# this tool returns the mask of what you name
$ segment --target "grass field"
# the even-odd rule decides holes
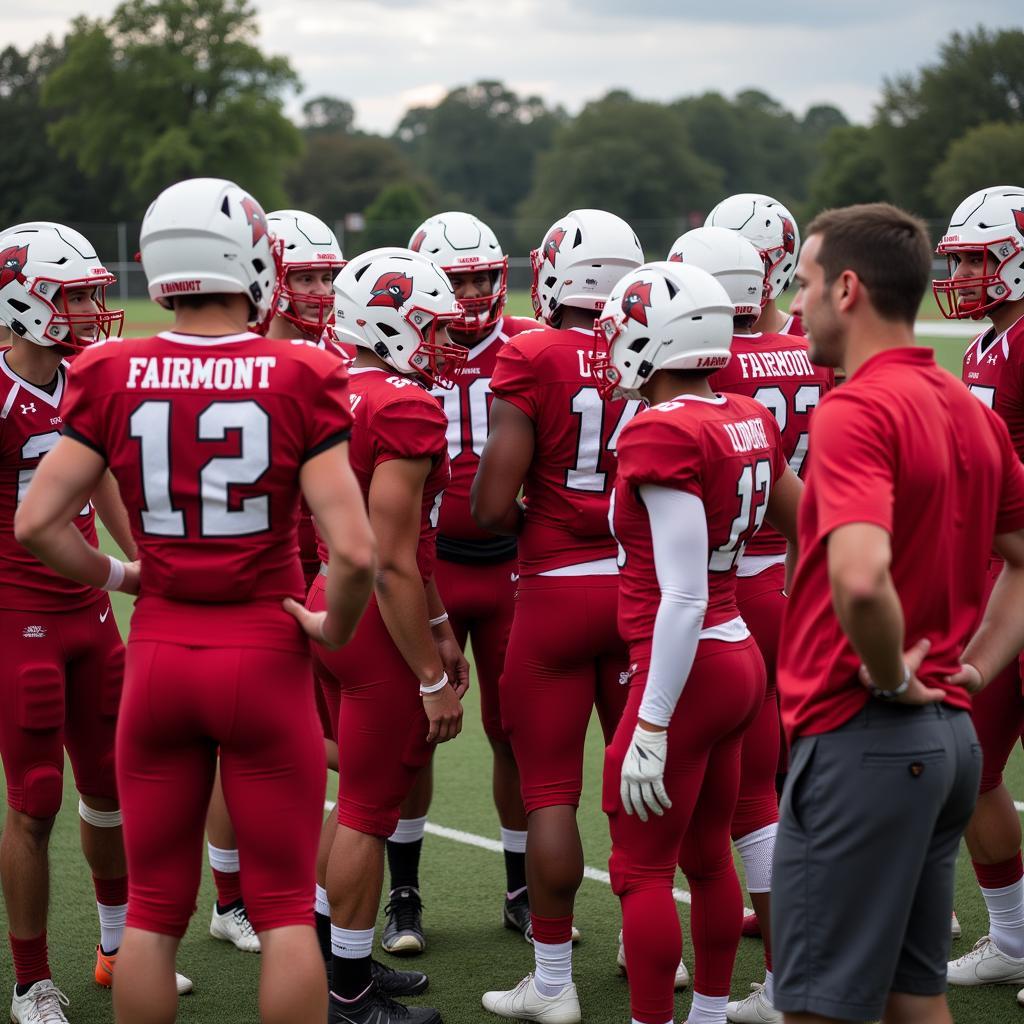
[[[439,749],[436,765],[436,794],[430,823],[451,832],[429,835],[424,847],[422,877],[428,950],[416,964],[431,975],[431,991],[421,1001],[440,1007],[449,1024],[494,1020],[480,1008],[480,993],[491,987],[508,988],[532,967],[531,950],[519,937],[499,926],[504,881],[503,860],[496,848],[497,824],[491,803],[489,751],[481,729],[476,692],[472,689],[467,698],[467,727],[460,739]],[[616,938],[619,926],[618,903],[600,873],[606,871],[609,846],[605,817],[600,812],[601,740],[595,726],[588,743],[584,794],[579,817],[587,865],[594,870],[580,888],[576,916],[584,938],[576,953],[576,978],[587,1024],[621,1024],[629,1019],[627,986],[615,969]],[[91,881],[79,847],[76,797],[69,768],[66,773],[64,805],[53,834],[50,951],[56,981],[71,999],[68,1017],[75,1024],[104,1024],[112,1020],[109,993],[92,984],[92,969],[98,932]],[[182,999],[179,1020],[239,1024],[257,1021],[255,992],[259,959],[210,939],[207,930],[214,891],[206,870],[198,910],[181,948],[179,967],[195,981],[195,994]],[[953,991],[950,999],[956,1024],[989,1024],[1020,1019],[1013,987]],[[953,945],[956,955],[967,951],[986,926],[986,915],[964,850],[958,864],[957,905],[965,936]],[[749,983],[764,978],[760,942],[742,940],[733,980],[733,997],[746,995]],[[152,329],[155,306],[141,302],[130,307],[126,334],[143,334]],[[1018,749],[1005,776],[1013,796],[1024,801],[1024,762]],[[941,341],[940,359],[955,372],[963,342]],[[13,977],[9,954],[0,952],[0,999],[12,989]],[[114,595],[114,609],[123,634],[127,634],[131,600]],[[678,906],[684,922],[684,956],[692,971],[692,948],[687,934],[688,906],[682,901]],[[684,1020],[691,1000],[688,991],[677,996],[676,1020]],[[867,917],[847,922],[851,931],[873,928]],[[519,293],[510,304],[513,312],[527,312]],[[333,798],[336,777],[328,779],[328,796]],[[6,916],[0,906],[0,928],[6,927]]]

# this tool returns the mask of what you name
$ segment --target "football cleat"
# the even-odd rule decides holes
[[[971,951],[947,964],[947,982],[954,985],[967,986],[976,986],[990,984],[1024,984],[1024,958],[1012,958],[1003,953],[995,944],[989,935],[981,937]]]
[[[728,1002],[726,1009],[726,1019],[732,1024],[783,1024],[783,1014],[775,1009],[765,994],[763,983],[751,983],[751,994],[742,1000]]]
[[[681,958],[675,973],[674,986],[675,990],[683,990],[689,985],[690,977],[684,963]],[[627,974],[626,960],[623,939],[623,934],[620,929],[617,962],[620,971],[623,975]]]
[[[237,949],[246,952],[261,953],[260,940],[249,919],[244,904],[240,903],[222,914],[215,900],[213,907],[210,928],[211,936],[219,940],[232,943]]]
[[[520,933],[527,942],[532,942],[532,926],[528,893],[524,890],[512,899],[505,898],[503,908],[502,919],[503,927]]]
[[[505,1018],[540,1021],[544,1024],[578,1024],[582,1020],[580,1005],[575,984],[570,983],[556,996],[548,997],[541,994],[536,988],[532,972],[512,989],[507,991],[488,991],[482,997],[482,1005],[489,1011]]]
[[[34,983],[24,995],[18,996],[16,988],[13,996],[10,1014],[11,1024],[68,1024],[68,1020],[63,1011],[63,1007],[68,1006],[70,1001],[64,993],[54,985],[51,979],[44,979]]]
[[[385,907],[386,922],[382,937],[382,947],[386,952],[399,956],[417,955],[424,952],[426,944],[422,924],[422,902],[418,890],[411,887],[403,887],[392,891],[389,902]]]
[[[431,1007],[407,1007],[395,1001],[380,991],[375,982],[371,984],[359,998],[350,1002],[342,1000],[333,993],[329,993],[328,1024],[441,1024],[442,1019],[438,1011]]]
[[[381,992],[390,998],[414,996],[419,995],[427,990],[429,983],[428,976],[422,972],[414,971],[402,971],[394,969],[372,958],[371,963],[371,977]]]
[[[951,922],[951,937],[954,939],[960,939],[962,934],[962,929],[955,912],[953,910]]]
[[[97,958],[94,976],[96,981],[100,986],[108,988],[112,985],[114,969],[116,964],[117,952],[108,955],[102,951],[101,947],[97,945]],[[193,990],[193,984],[191,980],[176,971],[175,976],[176,988],[178,995],[190,994]]]
[[[757,938],[761,938],[762,936],[759,920],[756,912],[745,913],[742,921],[741,932],[741,937]]]

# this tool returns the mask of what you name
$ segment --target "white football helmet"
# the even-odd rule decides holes
[[[620,217],[602,210],[582,209],[573,211],[561,218],[548,230],[540,247],[530,252],[533,280],[531,295],[536,316],[541,322],[550,324],[562,305],[597,311],[602,309],[612,288],[622,275],[643,263],[643,250],[633,229]]]
[[[1024,188],[1011,186],[994,186],[976,192],[964,200],[953,214],[947,231],[937,247],[936,252],[947,257],[950,277],[933,281],[933,292],[944,317],[980,319],[992,308],[1004,302],[1024,299]],[[983,254],[982,272],[978,276],[953,278],[962,256],[969,252]],[[982,297],[962,298],[959,292],[980,290]]]
[[[19,224],[0,232],[0,320],[16,335],[43,347],[59,346],[79,350],[101,337],[119,333],[123,324],[123,310],[108,310],[105,301],[106,288],[117,280],[101,263],[91,243],[77,231],[58,223],[38,221]],[[91,289],[96,312],[70,312],[67,305],[67,290]]]
[[[736,317],[759,317],[767,300],[767,288],[764,263],[757,249],[738,232],[719,227],[701,227],[687,232],[677,239],[670,250],[669,261],[696,266],[711,274],[722,284],[733,303]]]
[[[464,297],[459,300],[465,312],[463,320],[454,326],[459,330],[475,332],[492,327],[501,318],[507,293],[508,261],[493,231],[474,215],[458,211],[450,211],[427,218],[410,238],[409,249],[431,257],[449,275],[485,271],[491,276],[491,294],[486,296]]]
[[[327,224],[313,215],[300,210],[279,210],[267,214],[267,222],[270,230],[281,245],[281,263],[279,292],[276,312],[306,335],[319,338],[333,318],[334,293],[317,294],[298,291],[288,285],[288,276],[292,271],[309,270],[331,270],[335,277],[344,265],[344,258],[336,236]],[[315,319],[308,315],[302,315],[297,304],[309,307],[315,312]]]
[[[767,300],[777,300],[791,283],[795,273],[800,246],[800,236],[797,221],[784,205],[766,194],[742,193],[727,198],[714,207],[706,219],[705,225],[723,227],[738,231],[757,248],[765,262],[765,274],[768,287]]]
[[[402,375],[419,375],[432,385],[452,388],[454,376],[466,359],[467,349],[449,342],[446,330],[464,315],[448,278],[439,266],[426,256],[411,250],[389,247],[365,252],[349,261],[335,280],[335,334],[338,341],[371,350]]]
[[[180,295],[234,293],[247,295],[251,305],[250,324],[264,330],[276,308],[279,277],[280,246],[271,235],[263,208],[253,197],[233,182],[215,178],[191,178],[169,186],[152,202],[143,219],[140,237],[141,261],[146,274],[150,298],[169,309],[173,298]]]
[[[593,372],[600,393],[605,400],[615,397],[640,398],[640,388],[659,370],[717,370],[728,364],[733,333],[733,304],[722,285],[711,274],[693,264],[666,261],[648,263],[625,275],[614,287],[595,329],[599,348],[607,348],[607,354],[593,361]]]

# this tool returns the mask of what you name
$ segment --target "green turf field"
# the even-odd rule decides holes
[[[518,936],[499,927],[504,880],[503,859],[495,849],[499,830],[490,799],[489,750],[481,729],[475,689],[467,698],[466,730],[456,741],[441,748],[437,757],[436,795],[430,823],[460,834],[428,835],[424,848],[422,878],[428,950],[416,963],[431,975],[431,990],[421,1001],[439,1006],[449,1024],[494,1020],[479,1005],[480,994],[487,989],[510,987],[532,967],[531,950]],[[619,920],[617,901],[598,873],[606,871],[609,848],[605,819],[600,810],[601,740],[596,726],[591,733],[586,766],[586,788],[579,816],[587,865],[596,871],[582,883],[577,906],[577,921],[584,937],[576,953],[576,974],[585,1020],[591,1024],[621,1024],[629,1019],[627,986],[614,967]],[[64,805],[53,835],[50,948],[56,983],[70,996],[69,1019],[75,1024],[103,1024],[112,1020],[109,993],[92,984],[92,971],[98,931],[91,881],[78,844],[77,800],[68,770]],[[195,994],[182,999],[180,1020],[245,1024],[256,1020],[256,979],[260,959],[209,938],[207,931],[214,890],[206,870],[197,914],[180,950],[179,967],[195,981]],[[956,1024],[987,1024],[1018,1019],[1014,987],[954,990],[950,999]],[[965,934],[953,947],[957,955],[968,950],[987,922],[966,853],[962,851],[958,873],[957,909]],[[733,980],[733,997],[746,995],[749,983],[764,978],[760,942],[742,940]],[[1017,751],[1005,776],[1013,796],[1024,800],[1024,761]],[[130,304],[127,333],[143,333],[143,316],[151,316],[157,307],[143,302]],[[956,372],[962,342],[940,339],[939,359]],[[14,977],[8,952],[0,952],[0,999],[10,992]],[[127,634],[130,600],[115,594],[114,607],[122,632]],[[676,1019],[684,1021],[691,997],[685,992],[677,998]],[[527,312],[528,296],[519,292],[509,304],[512,312]],[[872,928],[869,918],[849,921],[850,930]],[[693,971],[692,944],[684,938],[684,958]],[[0,906],[0,929],[6,928],[6,916]],[[685,926],[689,907],[679,903]],[[331,798],[336,779],[327,780]]]

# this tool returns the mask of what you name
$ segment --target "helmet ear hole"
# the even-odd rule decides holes
[[[650,341],[650,337],[641,337],[635,339],[628,347],[629,351],[636,352],[638,353],[644,349]]]
[[[379,332],[389,338],[394,337],[399,334],[398,330],[393,327],[389,324],[382,322],[378,322],[376,326]]]

